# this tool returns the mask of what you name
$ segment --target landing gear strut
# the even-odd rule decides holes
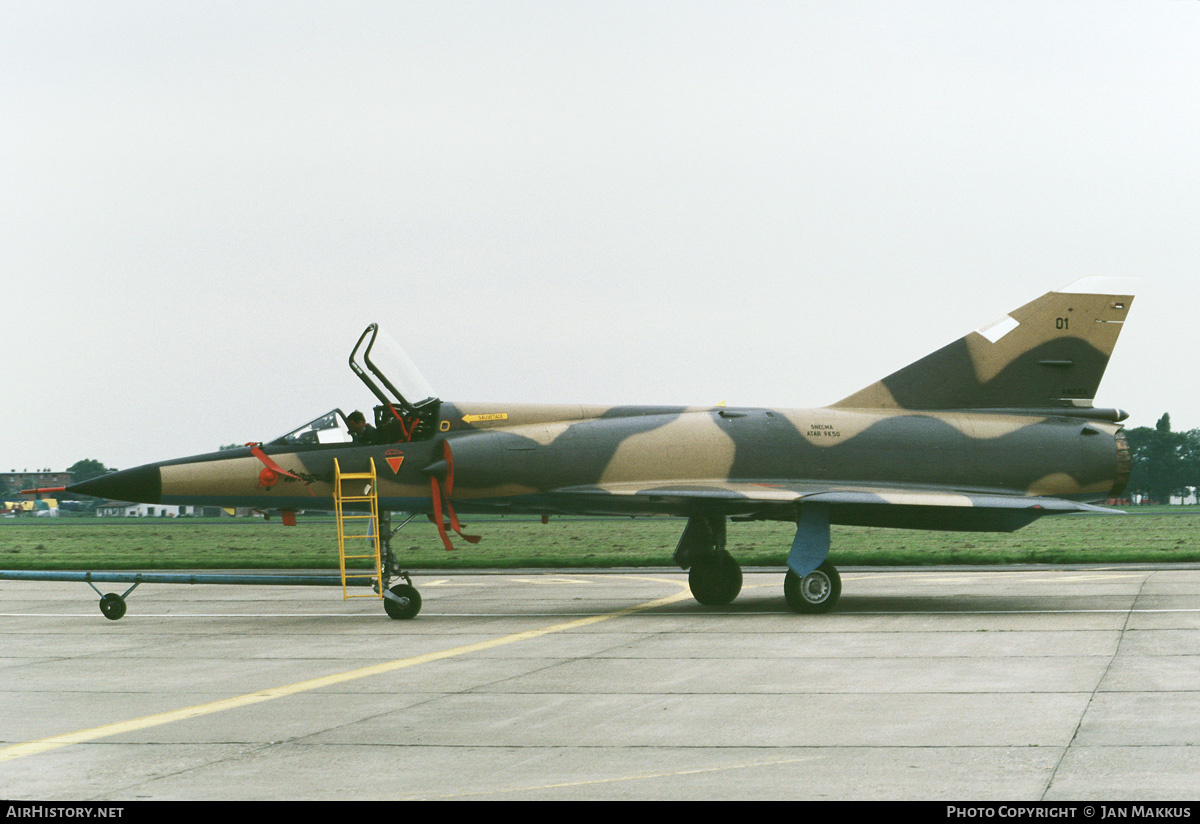
[[[385,611],[390,618],[398,620],[408,620],[416,617],[422,607],[422,600],[418,591],[413,585],[409,573],[402,568],[391,548],[391,537],[415,518],[415,513],[394,529],[390,526],[390,513],[383,511],[379,513],[382,557],[383,587],[387,586],[386,582],[394,576],[403,578],[405,582],[385,589],[382,593]]]

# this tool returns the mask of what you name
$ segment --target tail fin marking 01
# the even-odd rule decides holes
[[[834,408],[889,408],[923,410],[960,409],[1071,409],[1090,408],[1133,299],[1137,278],[1087,277],[1043,296],[834,404]]]

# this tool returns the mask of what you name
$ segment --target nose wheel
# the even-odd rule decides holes
[[[390,618],[398,620],[408,620],[414,618],[420,611],[422,604],[421,596],[415,587],[409,583],[396,585],[385,591],[383,599],[386,613]]]

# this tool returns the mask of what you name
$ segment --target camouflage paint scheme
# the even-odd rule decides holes
[[[445,478],[444,443],[453,454],[453,504],[458,512],[629,514],[668,514],[691,518],[675,559],[684,567],[723,549],[726,517],[795,521],[799,531],[788,566],[802,579],[825,561],[829,523],[955,530],[1011,531],[1049,514],[1103,510],[1088,503],[1119,495],[1131,469],[1119,410],[1091,408],[1093,398],[1133,299],[1128,279],[1087,278],[1048,294],[829,407],[803,410],[711,407],[604,407],[441,402],[432,438],[379,445],[265,445],[261,452],[296,478],[264,472],[264,462],[247,448],[149,464],[71,487],[72,491],[143,502],[290,509],[332,509],[333,459],[344,472],[366,471],[369,457],[377,467],[381,509],[432,512],[431,474]]]

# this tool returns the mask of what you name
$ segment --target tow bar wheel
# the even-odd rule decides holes
[[[111,620],[118,620],[125,615],[127,607],[126,603],[122,597],[114,593],[109,593],[102,596],[99,603],[100,609],[104,616]]]

